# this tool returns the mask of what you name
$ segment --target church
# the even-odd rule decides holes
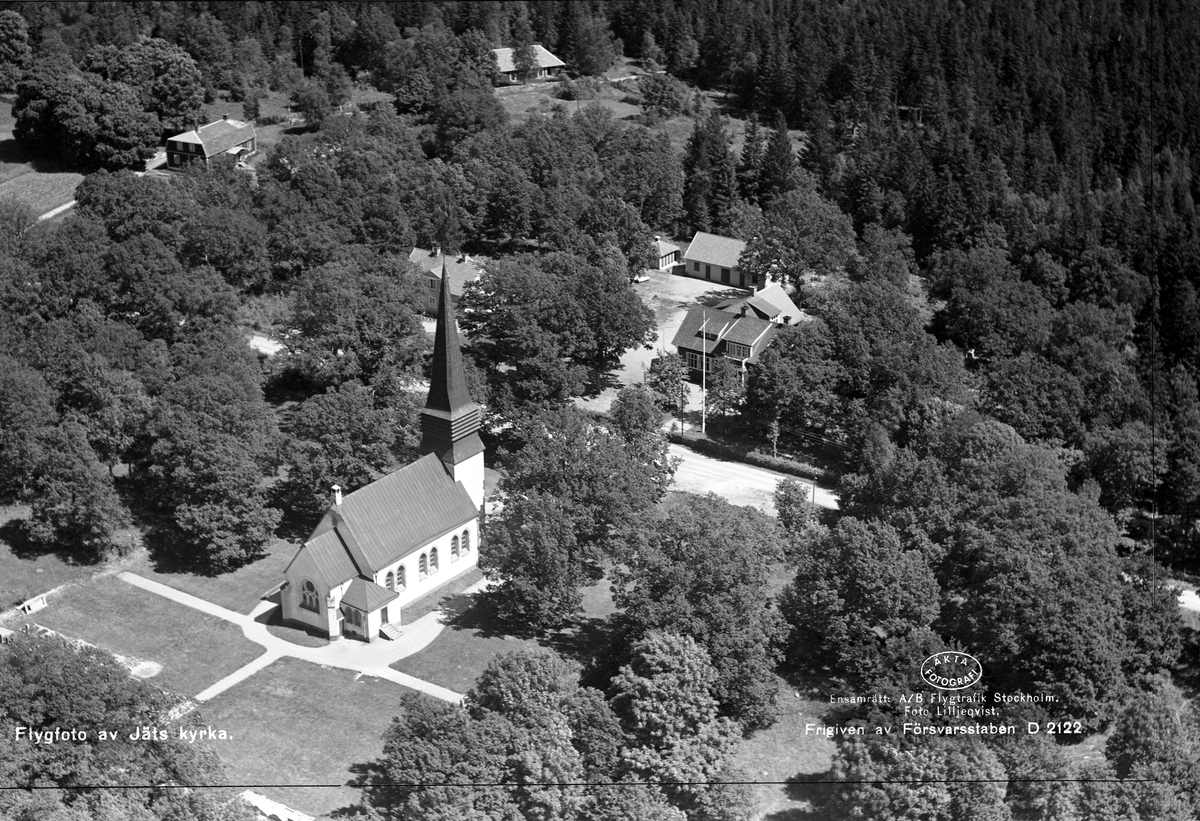
[[[368,641],[401,635],[401,610],[476,566],[479,543],[479,518],[484,492],[483,444],[479,437],[480,407],[470,399],[449,289],[449,277],[442,273],[429,394],[421,416],[420,457],[410,464],[344,496],[335,485],[329,509],[287,567],[280,597],[285,622],[307,626],[334,639],[350,637]]]

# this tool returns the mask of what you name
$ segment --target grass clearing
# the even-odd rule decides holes
[[[206,576],[183,572],[174,572],[164,567],[156,567],[152,557],[144,553],[132,559],[126,569],[137,574],[196,596],[239,613],[249,614],[266,593],[283,581],[284,570],[299,548],[294,542],[276,538],[268,547],[265,556],[236,570],[216,576]]]
[[[487,609],[485,604],[476,600],[476,596],[463,594],[452,598],[445,604],[445,610],[454,616],[432,644],[419,652],[390,665],[393,669],[462,693],[471,689],[482,672],[497,654],[538,647],[538,641],[508,635]]]
[[[215,729],[227,728],[233,739],[214,743],[232,783],[268,785],[347,785],[360,767],[382,756],[382,735],[400,709],[400,697],[410,691],[390,682],[339,670],[284,657],[202,706],[202,713]],[[350,786],[286,787],[256,790],[303,812],[320,817],[359,801],[362,791]]]
[[[753,781],[793,782],[788,784],[758,784],[754,789],[755,802],[754,817],[809,818],[810,803],[824,785],[803,783],[828,773],[837,744],[823,735],[805,734],[805,723],[819,723],[828,706],[807,698],[798,698],[786,682],[779,680],[780,693],[776,724],[741,741],[735,751],[734,761]]]
[[[106,576],[71,588],[51,598],[49,607],[31,616],[29,620],[74,638],[81,639],[119,655],[162,664],[163,671],[149,681],[161,687],[192,696],[259,656],[263,651],[261,647],[246,639],[236,625],[192,609],[126,583],[113,576]]]
[[[54,553],[42,551],[26,543],[21,534],[21,522],[29,517],[30,509],[26,506],[13,505],[0,507],[0,611],[9,608],[62,585],[85,580],[101,570],[102,565],[73,564]]]
[[[6,133],[0,131],[0,200],[13,199],[28,206],[39,215],[70,202],[74,199],[74,191],[83,178],[82,174],[67,170],[43,161],[29,162],[19,149],[14,139]]]
[[[479,676],[497,654],[545,646],[572,655],[588,655],[606,635],[601,628],[603,620],[616,611],[609,581],[603,580],[597,584],[583,589],[583,608],[574,626],[537,639],[510,634],[484,601],[478,600],[474,594],[454,596],[442,605],[449,616],[446,627],[433,643],[420,652],[391,664],[392,668],[461,693],[472,689]]]

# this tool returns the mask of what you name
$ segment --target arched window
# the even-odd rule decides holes
[[[439,567],[438,556],[438,552],[436,548],[432,548],[430,552],[430,560],[429,573],[436,573]]]
[[[402,564],[397,571],[397,590],[402,591],[406,589],[406,572],[405,568]]]
[[[395,576],[393,572],[389,571],[386,577],[386,585],[387,589],[394,591],[396,589],[395,584]]]
[[[453,536],[451,542],[451,561],[457,561],[460,555],[459,546],[459,537]]]
[[[469,530],[464,530],[461,539],[461,552],[463,556],[470,552],[470,534]]]
[[[429,574],[429,569],[428,558],[426,554],[422,553],[419,559],[419,579],[425,579]]]
[[[305,580],[302,586],[302,592],[301,607],[314,612],[319,612],[319,598],[315,587],[311,581]]]

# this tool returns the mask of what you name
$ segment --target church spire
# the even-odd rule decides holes
[[[436,325],[430,389],[425,409],[452,413],[475,407],[468,390],[450,292],[446,267],[443,260]]]
[[[421,416],[422,435],[419,450],[422,455],[432,453],[438,456],[447,470],[457,480],[462,481],[477,505],[482,504],[483,484],[482,442],[479,437],[480,407],[470,398],[450,293],[448,272],[443,261],[435,335],[429,395]]]

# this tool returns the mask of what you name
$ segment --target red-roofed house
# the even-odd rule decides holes
[[[226,117],[195,129],[170,137],[167,142],[168,169],[181,170],[192,161],[199,159],[206,164],[211,158],[224,154],[242,158],[256,153],[256,132],[253,124]]]
[[[430,389],[421,420],[420,459],[345,496],[335,486],[333,504],[285,570],[281,599],[284,620],[316,629],[332,638],[349,636],[370,641],[381,635],[391,639],[399,635],[401,610],[476,566],[479,540],[478,520],[483,498],[483,446],[478,434],[481,411],[469,396],[449,290],[449,276],[442,275]]]
[[[430,315],[436,315],[443,270],[449,277],[451,301],[456,305],[463,293],[466,285],[476,280],[483,272],[482,263],[465,254],[448,256],[438,252],[414,247],[409,255],[409,260],[420,268],[424,275],[424,285],[422,303],[423,310]]]

